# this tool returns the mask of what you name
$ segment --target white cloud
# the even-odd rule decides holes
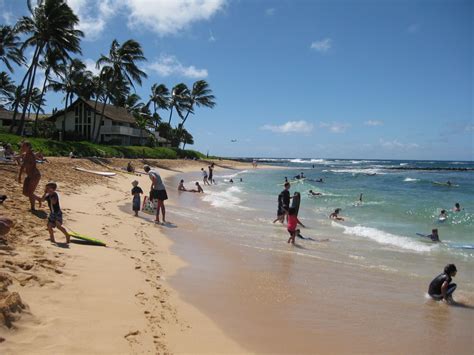
[[[211,17],[224,8],[226,0],[126,0],[126,5],[129,11],[128,18],[130,27],[137,29],[145,27],[161,35],[173,35],[189,27],[192,23],[204,20],[209,20]]]
[[[332,39],[328,38],[326,38],[321,40],[313,42],[312,41],[310,48],[317,51],[321,53],[325,53],[329,51],[332,47]]]
[[[333,122],[329,123],[323,122],[321,122],[319,126],[322,128],[328,129],[330,132],[335,133],[344,133],[350,126],[350,124],[345,123]]]
[[[208,20],[217,13],[224,8],[227,0],[66,0],[73,9],[80,19],[79,29],[84,31],[87,39],[93,40],[98,38],[104,30],[111,19],[119,14],[124,15],[128,20],[128,27],[132,29],[147,29],[162,35],[174,35],[186,29],[193,23],[200,21]]]
[[[276,10],[275,8],[267,8],[265,11],[265,15],[268,16],[273,16],[275,14]]]
[[[147,65],[147,68],[155,72],[164,77],[171,76],[177,76],[189,78],[194,79],[200,79],[205,78],[209,75],[207,69],[199,69],[192,65],[188,66],[184,66],[175,56],[167,55],[161,55],[159,59]]]
[[[364,124],[368,126],[381,126],[385,123],[383,121],[379,120],[367,120],[369,121],[365,121]]]
[[[313,129],[313,125],[303,120],[298,121],[289,121],[281,125],[271,125],[267,124],[261,127],[262,130],[267,130],[276,133],[310,133]]]
[[[415,33],[419,32],[420,28],[420,24],[416,23],[412,24],[407,27],[407,32],[410,33],[414,34]]]
[[[100,72],[100,68],[99,70],[96,66],[96,62],[93,59],[87,58],[83,60],[83,61],[86,66],[86,70],[87,70],[91,71],[94,75],[98,75]]]
[[[397,139],[389,141],[380,138],[379,142],[382,147],[388,149],[408,150],[411,149],[419,148],[419,145],[415,143],[403,143],[397,140]]]

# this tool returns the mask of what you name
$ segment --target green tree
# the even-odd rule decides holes
[[[0,25],[0,62],[3,62],[9,71],[13,73],[14,70],[11,62],[20,65],[24,63],[24,57],[21,50],[21,44],[20,39],[16,31],[16,29],[9,26]]]
[[[183,144],[183,151],[185,148],[187,143],[188,144],[192,145],[194,144],[194,140],[192,135],[185,129],[182,129],[181,134],[181,141]]]
[[[9,75],[5,72],[0,72],[0,107],[6,107],[15,103],[15,97],[16,87],[13,81]]]
[[[153,111],[152,120],[155,125],[156,130],[161,120],[161,118],[157,111],[159,109],[164,110],[168,110],[170,102],[170,94],[168,88],[163,84],[153,84],[151,90],[151,94],[148,102],[146,105],[149,107],[152,102],[153,104]]]
[[[127,82],[133,89],[135,82],[140,85],[142,84],[142,79],[147,77],[146,73],[138,68],[137,63],[138,62],[147,60],[143,55],[143,51],[140,44],[133,40],[128,40],[121,45],[115,38],[112,42],[108,56],[102,55],[97,62],[97,68],[101,68],[101,83],[107,87],[104,104],[100,117],[98,128],[96,134],[95,141],[99,141],[101,123],[102,124],[105,107],[107,103],[113,96],[113,90],[120,84]]]
[[[18,32],[26,35],[26,38],[21,49],[22,51],[30,46],[34,48],[33,55],[27,71],[19,87],[22,91],[26,83],[26,100],[17,130],[18,135],[22,133],[25,120],[25,114],[34,88],[36,73],[41,57],[44,57],[45,52],[57,50],[63,58],[69,58],[69,53],[81,53],[80,44],[80,40],[84,33],[74,28],[79,22],[78,18],[74,13],[65,0],[38,0],[37,6],[33,6],[31,0],[27,2],[31,16],[23,16],[18,22],[16,26]],[[15,122],[19,105],[15,106],[13,121]],[[13,130],[14,122],[11,127]]]
[[[183,116],[182,113],[188,109],[190,109],[189,104],[189,97],[190,93],[188,87],[184,83],[180,83],[173,87],[169,103],[170,114],[168,124],[171,125],[172,116],[173,112],[173,109],[175,109],[182,120]]]

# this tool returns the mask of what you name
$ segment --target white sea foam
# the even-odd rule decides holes
[[[216,191],[208,190],[204,196],[203,200],[210,203],[212,206],[222,208],[233,209],[237,208],[244,209],[249,209],[246,207],[240,205],[244,201],[236,195],[242,194],[242,190],[237,186],[232,186],[222,191]]]
[[[419,179],[407,177],[408,178],[406,178],[402,181],[407,182],[415,182],[420,181]]]
[[[333,225],[344,229],[344,234],[348,234],[366,238],[373,240],[381,244],[394,246],[402,249],[409,250],[417,252],[429,252],[434,246],[425,245],[421,243],[414,240],[410,240],[410,238],[389,233],[376,229],[377,228],[366,227],[359,225],[351,227],[340,224],[333,221],[332,224]]]
[[[325,164],[327,161],[323,159],[304,159],[296,158],[298,159],[294,159],[288,160],[292,163],[309,164]]]
[[[405,166],[409,164],[407,163],[401,163],[399,165],[401,166]]]
[[[387,173],[381,171],[380,169],[367,168],[365,169],[333,169],[329,170],[330,172],[337,173],[341,173],[360,174],[377,174],[384,175]],[[327,170],[323,170],[323,172],[327,172]]]

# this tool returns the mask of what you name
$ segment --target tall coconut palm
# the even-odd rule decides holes
[[[145,61],[146,59],[143,54],[143,51],[140,44],[133,40],[128,40],[121,45],[115,38],[112,42],[108,56],[102,55],[97,62],[97,68],[101,68],[101,74],[104,85],[108,85],[109,88],[112,89],[125,81],[133,88],[135,88],[134,84],[135,82],[140,85],[142,84],[142,79],[147,77],[146,73],[138,68],[137,62]],[[113,94],[112,90],[108,90],[100,118],[98,128],[102,124],[105,106],[111,98]],[[100,133],[100,129],[97,129],[95,140],[97,143]]]
[[[0,107],[5,107],[14,103],[15,99],[16,86],[10,76],[5,72],[0,72]]]
[[[60,80],[51,80],[49,87],[58,93],[60,91],[65,93],[65,100],[64,115],[62,125],[63,134],[65,131],[67,107],[74,95],[79,95],[82,85],[89,80],[92,81],[92,72],[85,70],[86,66],[80,59],[74,59],[66,65],[63,65],[58,69]]]
[[[213,95],[208,83],[204,80],[199,80],[194,83],[191,93],[190,93],[187,105],[188,105],[188,109],[186,114],[182,120],[182,122],[180,125],[180,131],[182,132],[184,128],[184,125],[190,114],[194,112],[194,106],[201,107],[213,108],[216,104],[215,100],[215,96]]]
[[[183,144],[183,151],[185,148],[187,143],[188,144],[193,145],[194,143],[194,139],[192,135],[185,129],[182,129],[181,136],[181,141]]]
[[[151,90],[151,94],[148,103],[145,105],[149,106],[153,102],[153,115],[152,117],[155,124],[155,130],[162,119],[157,112],[158,109],[168,110],[169,106],[170,98],[170,94],[168,88],[163,84],[153,84]]]
[[[171,122],[174,108],[176,110],[181,119],[183,118],[182,113],[188,109],[189,109],[189,97],[190,93],[188,87],[183,83],[179,83],[173,87],[170,99],[169,100],[169,104],[170,114],[168,124],[171,125]]]
[[[20,85],[21,91],[26,86],[26,102],[21,117],[20,123],[16,132],[20,134],[23,130],[25,115],[32,92],[34,86],[36,73],[40,60],[44,55],[45,51],[48,47],[52,50],[57,50],[63,58],[69,58],[71,53],[81,53],[80,44],[80,39],[84,34],[79,30],[75,29],[79,22],[79,18],[74,13],[65,0],[38,0],[37,6],[33,6],[31,0],[28,0],[28,6],[31,16],[25,16],[20,19],[16,26],[19,32],[25,34],[26,38],[21,49],[23,50],[30,46],[34,48],[34,52],[28,69]],[[15,121],[18,108],[17,104],[14,114],[13,121]]]
[[[14,70],[11,62],[20,65],[24,63],[24,57],[21,50],[21,44],[20,39],[15,29],[9,26],[0,25],[0,62],[3,62],[9,71],[13,73]]]

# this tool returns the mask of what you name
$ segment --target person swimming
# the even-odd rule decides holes
[[[453,264],[449,264],[444,267],[444,272],[436,277],[432,280],[429,286],[428,293],[432,299],[439,301],[444,300],[448,303],[453,303],[453,294],[457,287],[457,285],[451,282],[453,277],[455,277],[457,273],[457,267]]]
[[[441,210],[440,215],[438,217],[439,221],[443,221],[447,219],[448,217],[446,210],[442,209],[444,210]]]
[[[322,196],[322,193],[317,192],[313,192],[313,190],[309,190],[308,194],[311,196]]]
[[[429,238],[434,242],[440,242],[439,236],[438,233],[438,229],[432,229],[432,234],[425,236]]]
[[[339,214],[341,211],[341,209],[340,208],[336,208],[334,212],[330,214],[329,218],[332,219],[342,221],[344,221],[344,218],[339,216]]]
[[[460,212],[461,210],[460,204],[459,203],[455,203],[455,205],[453,209],[454,212]]]

